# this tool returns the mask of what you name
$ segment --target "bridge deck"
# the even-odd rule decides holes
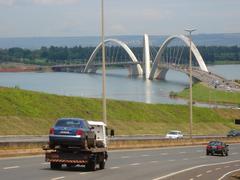
[[[228,80],[212,72],[208,72],[204,71],[199,68],[193,67],[192,70],[192,76],[198,80],[208,84],[209,86],[220,89],[230,91],[240,91],[240,85],[237,83],[231,80]],[[189,68],[185,66],[171,65],[163,65],[164,68],[172,69],[178,71],[185,73],[189,75],[190,73]]]

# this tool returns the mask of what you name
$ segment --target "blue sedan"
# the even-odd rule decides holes
[[[50,129],[49,138],[49,144],[50,148],[54,149],[56,147],[54,146],[69,147],[80,147],[86,149],[90,148],[91,147],[95,147],[96,141],[96,136],[94,132],[91,129],[89,125],[86,120],[78,118],[62,118],[57,120],[56,124]]]

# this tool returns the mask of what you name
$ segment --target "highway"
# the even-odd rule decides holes
[[[86,172],[83,167],[70,168],[64,167],[60,170],[51,170],[49,167],[49,163],[44,162],[44,156],[21,157],[17,158],[4,158],[0,159],[0,180],[14,180],[18,179],[29,180],[58,180],[62,179],[71,180],[79,179],[86,180],[151,180],[169,179],[186,180],[202,179],[206,180],[221,179],[227,179],[230,173],[240,169],[240,144],[231,144],[229,147],[229,156],[225,157],[217,156],[205,156],[205,146],[166,148],[116,151],[109,151],[109,158],[106,165],[106,169],[93,172]]]

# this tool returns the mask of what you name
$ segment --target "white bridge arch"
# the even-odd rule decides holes
[[[162,56],[165,50],[169,43],[175,39],[179,39],[183,41],[188,47],[190,47],[190,43],[189,38],[183,35],[173,35],[166,39],[160,48],[154,60],[151,71],[149,77],[149,79],[153,79],[153,78],[161,76],[161,73],[162,73],[164,77],[168,69],[163,70],[163,73],[160,65]],[[204,61],[203,60],[203,59],[197,48],[193,42],[191,42],[191,50],[197,61],[199,65],[201,70],[208,72],[208,70]]]
[[[135,73],[133,73],[137,75],[141,75],[143,74],[143,70],[140,64],[138,64],[138,61],[136,57],[129,47],[123,42],[116,39],[106,39],[104,42],[105,44],[109,42],[113,42],[119,45],[126,51],[130,58],[133,62],[133,63],[137,63],[133,65],[135,66],[135,70],[134,68]],[[102,47],[102,43],[100,43],[95,49],[91,55],[88,61],[84,70],[85,73],[88,73],[91,68],[91,66],[98,52],[101,48]]]

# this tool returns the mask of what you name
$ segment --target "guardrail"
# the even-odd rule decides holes
[[[109,150],[125,149],[148,148],[154,148],[179,146],[202,145],[206,145],[209,141],[214,140],[218,140],[223,141],[227,143],[240,143],[240,137],[234,137],[212,136],[198,136],[193,138],[192,140],[188,138],[176,139],[167,139],[162,136],[116,136],[118,137],[109,138],[108,145]],[[23,155],[36,154],[43,154],[42,146],[46,144],[48,140],[48,136],[36,136],[32,137],[25,136],[20,138],[8,137],[0,137],[0,157],[9,156]],[[10,141],[8,140],[13,139]]]

